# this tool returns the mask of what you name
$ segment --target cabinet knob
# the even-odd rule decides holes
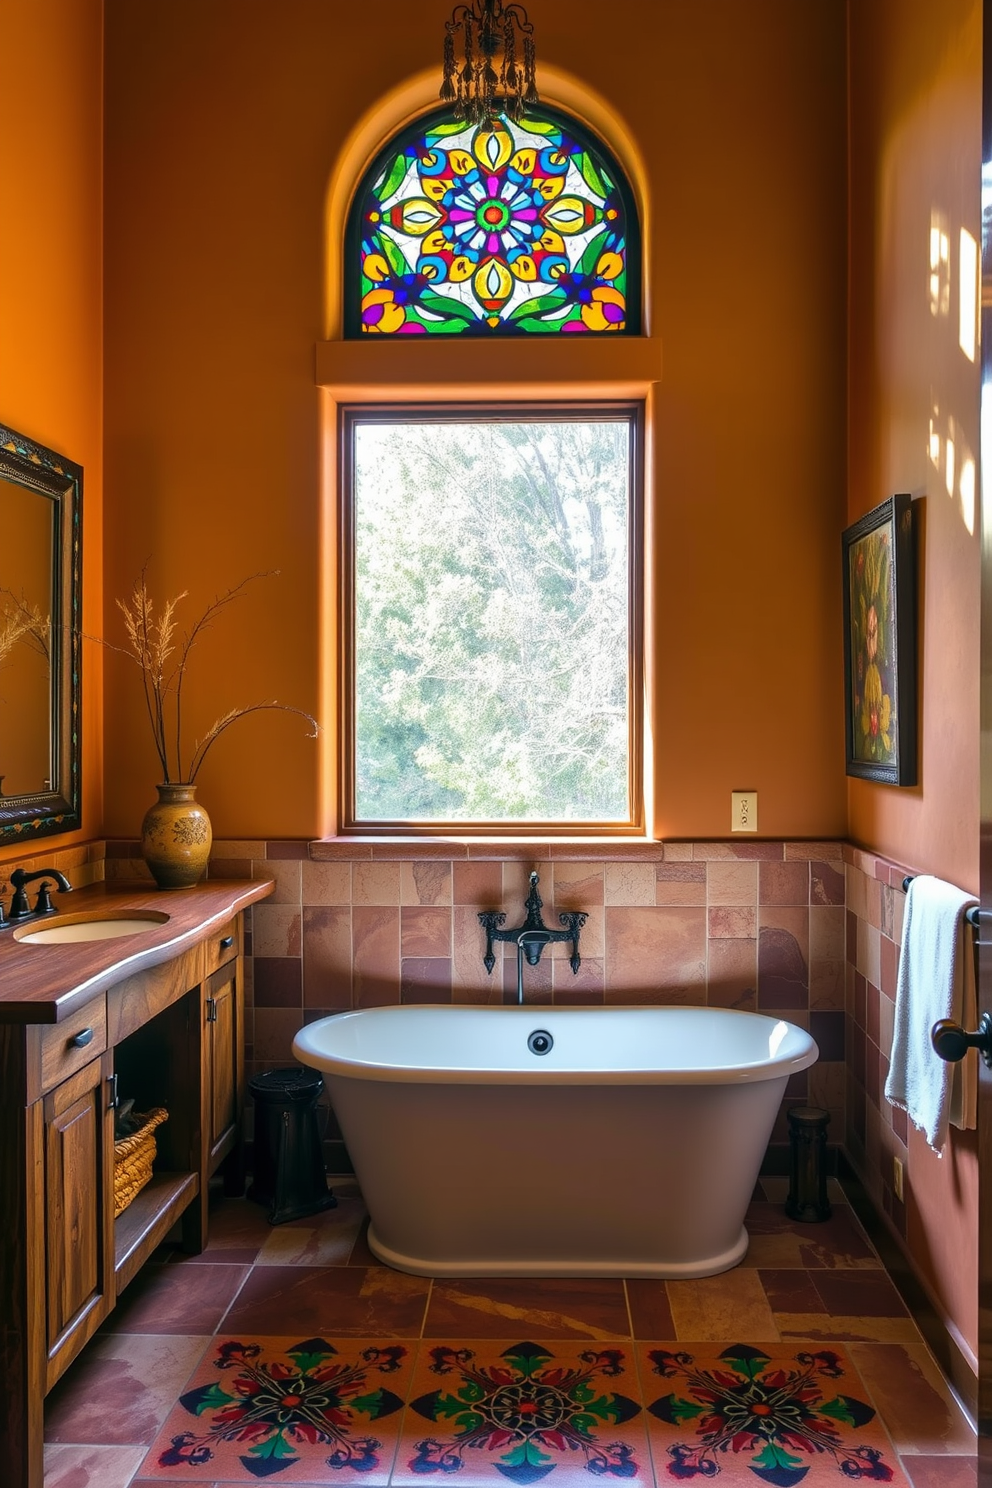
[[[69,1042],[72,1047],[83,1048],[87,1046],[93,1039],[93,1031],[92,1027],[86,1027],[73,1036]]]
[[[229,935],[222,938],[220,942],[220,949],[225,950],[231,948],[234,943],[234,935]]]

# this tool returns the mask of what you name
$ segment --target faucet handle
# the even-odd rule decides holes
[[[41,914],[54,912],[55,907],[52,902],[50,892],[53,884],[46,880],[39,887],[35,908],[36,913]]]

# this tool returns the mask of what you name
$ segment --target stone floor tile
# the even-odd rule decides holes
[[[968,1453],[975,1449],[975,1435],[925,1344],[852,1343],[848,1350],[899,1451],[929,1456],[945,1453]]]
[[[424,1325],[424,1338],[483,1337],[509,1339],[519,1333],[544,1339],[574,1338],[600,1340],[630,1338],[630,1324],[623,1281],[618,1278],[556,1278],[493,1277],[474,1279],[435,1279]]]
[[[634,1338],[643,1339],[675,1339],[676,1333],[667,1291],[667,1285],[664,1281],[645,1278],[633,1278],[626,1281],[629,1308]]]
[[[273,1227],[257,1256],[256,1265],[296,1265],[319,1266],[347,1264],[368,1213],[361,1199],[341,1197],[336,1206],[308,1218]]]
[[[898,1291],[886,1273],[880,1270],[848,1270],[814,1269],[808,1273],[828,1312],[833,1316],[849,1315],[870,1318],[907,1316],[907,1309]]]
[[[127,1488],[145,1454],[144,1446],[85,1445],[56,1443],[44,1447],[44,1488]]]
[[[922,1456],[903,1454],[902,1465],[913,1488],[977,1488],[977,1456]]]
[[[268,1335],[298,1334],[301,1338],[316,1334],[406,1339],[419,1336],[431,1283],[428,1278],[416,1277],[385,1268],[280,1266],[256,1266],[223,1323],[225,1334],[241,1332]]]
[[[121,1296],[116,1307],[101,1329],[101,1333],[131,1333],[209,1335],[215,1331],[232,1301],[249,1275],[251,1267],[242,1265],[181,1266],[147,1264],[138,1274]]]
[[[775,1312],[776,1322],[783,1338],[805,1337],[817,1341],[918,1343],[922,1340],[919,1331],[912,1317],[868,1317],[811,1313]]]
[[[670,1281],[666,1285],[677,1337],[681,1340],[701,1341],[746,1339],[750,1343],[778,1341],[779,1333],[758,1274],[755,1270],[740,1267],[712,1277]]]
[[[45,1442],[95,1443],[105,1445],[150,1444],[210,1342],[209,1337],[142,1334],[108,1334],[95,1337],[45,1399]]]

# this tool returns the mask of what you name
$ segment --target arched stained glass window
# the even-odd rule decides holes
[[[351,207],[346,255],[346,334],[503,336],[529,333],[636,334],[640,332],[640,257],[636,213],[630,188],[614,157],[579,125],[543,107],[517,121],[503,115],[492,128],[465,122],[446,110],[393,137],[366,174]]]

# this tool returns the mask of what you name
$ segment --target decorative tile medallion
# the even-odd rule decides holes
[[[408,1345],[347,1341],[338,1347],[321,1337],[299,1341],[271,1338],[256,1341],[216,1340],[146,1457],[141,1476],[165,1481],[242,1483],[277,1477],[286,1482],[386,1482],[391,1468],[410,1368]],[[397,1417],[384,1433],[380,1424],[391,1415]]]
[[[500,1477],[525,1486],[552,1475],[559,1482],[583,1470],[596,1477],[651,1478],[641,1401],[632,1359],[622,1347],[588,1347],[569,1342],[541,1345],[522,1341],[497,1352],[498,1345],[479,1342],[423,1348],[392,1481],[410,1483],[424,1476],[458,1476],[461,1481],[498,1482]],[[436,1428],[427,1436],[416,1431],[417,1417]],[[425,1393],[416,1393],[424,1383],[436,1386]]]
[[[692,1352],[649,1346],[643,1371],[657,1482],[718,1479],[724,1472],[729,1486],[754,1481],[785,1488],[805,1482],[805,1488],[851,1481],[908,1486],[886,1435],[846,1354],[837,1347],[814,1352],[766,1350],[738,1343],[720,1351],[690,1345]],[[656,1395],[651,1384],[664,1380],[665,1392]]]

